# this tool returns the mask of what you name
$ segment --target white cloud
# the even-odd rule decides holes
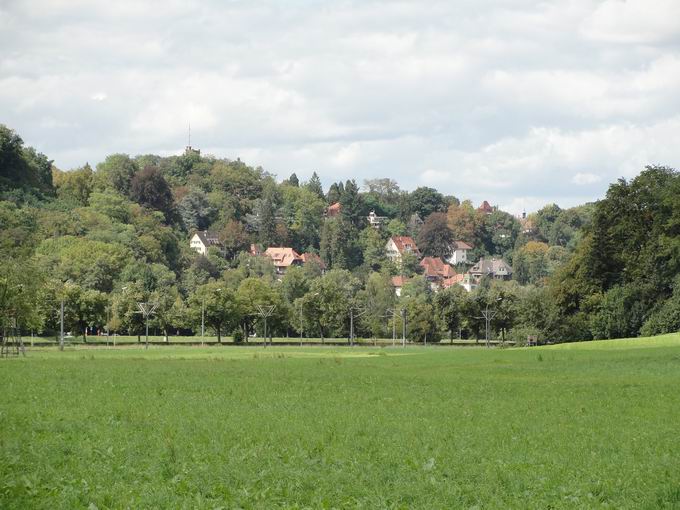
[[[601,176],[591,173],[583,173],[579,172],[573,176],[571,182],[577,185],[585,185],[598,183],[602,180]]]
[[[31,3],[7,2],[0,8],[0,105],[4,122],[65,169],[99,161],[112,152],[173,154],[183,150],[191,121],[193,145],[219,157],[239,158],[285,177],[295,170],[302,179],[317,170],[327,185],[333,180],[389,176],[408,190],[420,185],[435,186],[445,193],[529,210],[544,201],[572,204],[601,196],[610,181],[620,176],[632,177],[648,163],[679,164],[674,136],[680,126],[680,20],[674,0],[610,0],[450,2],[446,0],[389,2],[377,0],[262,2],[119,1],[106,3],[39,0]]]
[[[597,40],[621,43],[641,43],[646,44],[673,40],[677,41],[680,37],[680,4],[675,0],[605,0],[584,20],[581,28],[584,36]]]

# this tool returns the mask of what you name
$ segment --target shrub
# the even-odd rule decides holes
[[[244,339],[244,335],[242,330],[240,328],[236,328],[232,333],[232,338],[234,343],[242,343]]]

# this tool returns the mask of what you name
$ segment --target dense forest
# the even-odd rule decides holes
[[[256,305],[276,305],[268,325],[276,335],[347,336],[352,308],[364,311],[354,324],[360,337],[390,337],[405,316],[411,341],[484,337],[483,309],[490,305],[497,312],[491,324],[494,336],[522,343],[530,334],[540,340],[557,342],[656,334],[680,329],[680,175],[673,169],[656,166],[643,169],[638,177],[613,183],[601,201],[565,210],[552,203],[523,219],[499,210],[481,211],[470,202],[424,186],[408,193],[390,178],[334,183],[325,191],[316,172],[304,183],[293,173],[284,180],[244,162],[205,156],[189,148],[180,156],[112,154],[96,165],[64,171],[56,169],[48,157],[25,145],[17,133],[0,124],[0,314],[5,328],[16,321],[21,329],[52,335],[59,329],[59,309],[62,301],[68,330],[78,334],[112,331],[140,335],[144,322],[137,310],[138,301],[157,304],[152,326],[167,335],[197,333],[203,311],[206,324],[217,336],[228,335],[241,342],[263,327],[256,314]],[[469,260],[498,256],[513,266],[511,281],[486,278],[471,293],[457,285],[434,292],[416,258],[396,264],[387,258],[384,247],[391,236],[411,235],[424,256],[447,258],[454,241],[464,241],[473,247]],[[283,246],[319,255],[322,263],[291,267],[280,279],[270,258],[251,254],[251,247]],[[189,247],[189,238],[196,230],[217,232],[221,246],[201,256]],[[397,297],[391,278],[399,274],[408,280]],[[384,219],[379,229],[371,226],[366,218],[371,210]],[[338,215],[326,215],[329,205],[340,203]],[[455,267],[464,273],[470,264]]]

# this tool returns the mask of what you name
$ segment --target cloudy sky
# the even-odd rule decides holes
[[[96,163],[113,152],[178,154],[187,143],[187,123],[191,123],[192,145],[218,157],[239,158],[285,178],[294,171],[304,180],[316,169],[326,185],[337,179],[392,177],[406,190],[425,185],[476,202],[486,199],[512,212],[532,211],[550,201],[567,207],[601,197],[612,179],[635,176],[647,163],[680,167],[680,2],[676,0],[492,0],[424,1],[319,0],[254,1],[0,0],[0,120],[65,169]]]

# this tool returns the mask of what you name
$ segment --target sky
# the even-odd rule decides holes
[[[65,170],[100,162],[110,153],[178,155],[187,143],[191,123],[191,145],[219,158],[240,159],[286,179],[294,171],[302,181],[316,171],[326,186],[337,180],[390,177],[407,191],[426,185],[476,204],[484,200],[516,214],[554,202],[565,208],[601,198],[610,183],[621,177],[632,178],[650,163],[680,168],[680,0],[469,0],[447,1],[302,0],[270,1],[0,0],[0,120]]]

